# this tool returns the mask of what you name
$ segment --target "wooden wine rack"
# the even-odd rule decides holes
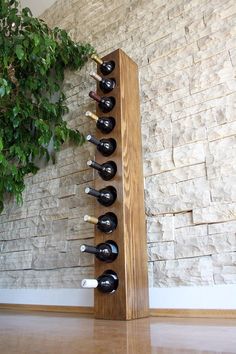
[[[118,289],[113,294],[104,294],[95,289],[95,317],[100,319],[129,320],[148,316],[149,309],[148,294],[147,259],[145,218],[144,205],[144,193],[142,159],[139,92],[138,67],[120,48],[101,59],[106,61],[113,60],[115,64],[115,70],[104,77],[115,79],[116,87],[109,94],[103,94],[97,84],[97,93],[101,96],[114,96],[116,103],[112,111],[106,114],[102,113],[97,105],[96,116],[113,116],[116,121],[116,126],[110,134],[104,135],[97,130],[97,138],[111,137],[115,139],[117,143],[116,151],[107,158],[96,152],[96,160],[99,164],[109,160],[115,161],[117,165],[117,174],[112,180],[105,182],[96,172],[95,187],[98,190],[110,185],[114,186],[117,191],[117,199],[111,207],[104,207],[97,202],[95,207],[96,217],[110,211],[116,214],[118,219],[118,228],[109,235],[103,233],[95,228],[95,245],[108,240],[113,240],[117,243],[119,250],[119,257],[113,263],[105,263],[95,259],[95,277],[101,275],[105,270],[110,269],[118,273],[119,283]],[[101,72],[98,67],[97,73],[102,76]]]

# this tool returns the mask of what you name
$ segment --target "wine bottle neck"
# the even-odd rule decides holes
[[[96,63],[101,65],[102,63],[103,65],[103,62],[101,58],[95,54],[92,54],[91,57],[91,59],[95,61]]]
[[[99,144],[100,146],[100,140],[99,140],[93,136],[91,135],[87,135],[86,140],[98,146]]]
[[[85,193],[93,196],[98,198],[99,197],[101,196],[101,193],[98,191],[92,188],[88,187],[85,188]]]
[[[102,171],[104,170],[104,167],[96,162],[91,160],[90,159],[87,163],[87,165],[101,172]]]
[[[83,288],[97,288],[98,286],[98,281],[95,279],[83,279],[81,282],[82,289]]]
[[[88,253],[95,254],[99,253],[99,249],[98,251],[97,247],[89,245],[86,245],[84,244],[80,246],[80,251],[83,253]]]
[[[99,221],[98,218],[92,216],[86,215],[84,217],[84,221],[90,223],[94,224],[98,224]]]
[[[95,79],[95,80],[100,82],[101,80],[102,82],[102,77],[94,72],[91,72],[90,75],[91,77]]]
[[[101,101],[101,97],[94,92],[95,91],[90,91],[89,94],[90,97],[96,101],[99,102]]]
[[[88,110],[85,114],[85,116],[89,117],[93,119],[97,122],[99,118],[98,116],[93,113],[89,111]]]

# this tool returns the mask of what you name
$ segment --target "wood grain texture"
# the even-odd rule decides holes
[[[10,304],[0,303],[0,309],[2,310],[17,311],[27,311],[32,312],[36,311],[43,312],[70,313],[87,315],[93,315],[94,313],[94,309],[93,307],[81,306],[64,306],[46,305],[26,304]]]
[[[166,318],[164,317],[175,318],[207,318],[232,319],[236,319],[236,309],[158,309],[152,308],[148,310],[149,312],[149,317],[159,317]],[[94,307],[72,306],[62,306],[40,305],[18,304],[6,304],[0,303],[0,310],[4,310],[26,312],[46,312],[65,313],[76,314],[89,315],[94,317]]]
[[[106,77],[115,78],[116,86],[113,91],[106,95],[97,87],[98,94],[102,96],[113,96],[116,100],[116,105],[110,113],[106,114],[102,113],[98,107],[96,112],[98,116],[113,116],[116,120],[116,128],[107,136],[115,139],[117,143],[117,150],[108,158],[103,157],[100,153],[96,153],[96,159],[97,163],[103,163],[109,159],[116,162],[118,171],[115,177],[110,182],[105,182],[99,176],[95,180],[95,188],[99,189],[112,184],[117,190],[117,201],[109,208],[103,207],[97,202],[96,207],[96,217],[108,211],[114,212],[118,219],[118,227],[109,237],[96,229],[95,234],[95,244],[111,239],[117,243],[119,248],[119,256],[113,263],[108,265],[97,260],[95,262],[95,273],[97,277],[107,269],[111,269],[117,273],[119,278],[119,286],[116,292],[110,295],[103,294],[95,289],[95,318],[106,319],[129,320],[148,316],[149,312],[148,305],[148,284],[146,238],[144,203],[144,194],[142,160],[140,113],[138,70],[137,65],[121,50],[119,49],[103,58],[105,60],[114,60],[116,64],[114,71]],[[101,133],[96,133],[99,138],[104,137]]]
[[[230,318],[235,319],[236,317],[236,310],[234,309],[150,309],[150,316],[155,317],[169,317],[174,318],[172,317],[183,318]]]
[[[110,321],[94,319],[87,315],[46,313],[23,313],[0,310],[0,332],[1,354],[87,354],[192,354],[235,353],[236,343],[235,331],[236,327],[236,319],[210,319],[156,318],[152,317],[129,321]]]

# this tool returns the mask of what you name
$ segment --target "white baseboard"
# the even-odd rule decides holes
[[[93,290],[89,289],[0,289],[0,303],[23,304],[45,305],[64,306],[93,306],[94,302]]]
[[[149,292],[150,308],[181,309],[236,309],[236,284],[225,285],[190,287],[160,288],[149,288]]]
[[[159,288],[149,288],[149,294],[150,308],[181,309],[236,309],[236,284],[231,285],[220,285],[214,286],[192,287]],[[93,306],[94,302],[93,290],[87,289],[0,289],[0,303],[45,305],[64,306]]]

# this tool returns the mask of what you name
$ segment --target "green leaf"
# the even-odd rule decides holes
[[[34,35],[32,36],[34,41],[35,46],[39,46],[38,45],[40,42],[40,36],[36,34],[32,34]]]
[[[0,153],[3,149],[3,140],[1,136],[0,139]]]
[[[50,29],[44,21],[33,17],[29,9],[18,10],[18,0],[1,0],[0,11],[0,48],[2,48],[0,59],[0,165],[0,213],[3,208],[5,191],[11,193],[18,202],[22,203],[22,193],[25,187],[23,178],[29,173],[35,174],[39,169],[34,163],[42,157],[48,160],[56,161],[55,152],[60,150],[63,143],[68,140],[78,145],[84,144],[84,138],[78,131],[69,129],[64,119],[64,115],[69,111],[65,94],[63,92],[63,84],[65,69],[78,70],[84,65],[94,50],[90,44],[74,43],[66,31],[58,28]],[[15,26],[11,26],[14,21]]]
[[[16,54],[19,60],[23,59],[25,55],[25,53],[23,49],[22,45],[17,45],[15,51]]]
[[[0,95],[2,98],[5,94],[6,90],[5,91],[5,86],[1,86],[0,89]]]

